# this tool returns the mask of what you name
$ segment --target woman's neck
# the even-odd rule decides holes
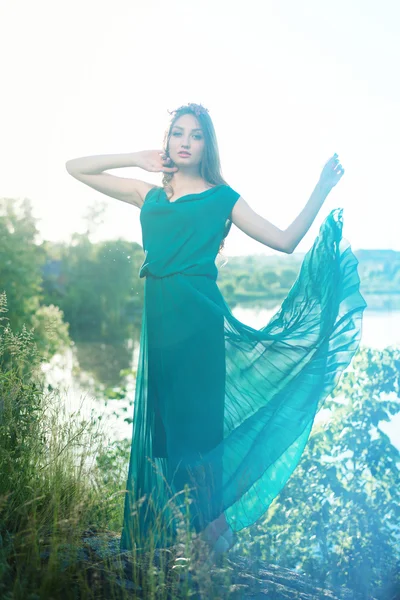
[[[177,177],[176,173],[169,183],[176,191],[185,190],[189,189],[190,190],[204,189],[208,184],[201,177],[185,176]]]

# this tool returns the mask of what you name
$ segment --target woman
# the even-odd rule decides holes
[[[235,318],[217,286],[218,270],[214,262],[232,223],[252,238],[280,252],[292,253],[308,230],[331,189],[339,182],[344,172],[336,154],[329,159],[305,208],[285,231],[258,215],[222,177],[215,131],[207,109],[194,103],[171,112],[171,119],[164,138],[164,148],[124,155],[87,157],[67,162],[67,170],[77,179],[106,194],[139,207],[145,257],[138,276],[144,279],[144,305],[135,397],[132,444],[128,476],[121,549],[131,549],[151,534],[156,547],[173,543],[183,516],[217,553],[230,548],[234,533],[258,520],[278,494],[298,464],[312,428],[314,418],[359,347],[365,303],[359,289],[358,262],[342,234],[342,209],[334,209],[321,225],[320,233],[304,259],[296,281],[271,321],[258,331]],[[162,186],[102,173],[107,169],[134,165],[151,172],[163,172]]]

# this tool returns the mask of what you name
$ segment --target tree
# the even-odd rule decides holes
[[[71,343],[68,333],[68,329],[63,320],[63,315],[55,305],[45,306],[41,305],[42,295],[42,269],[45,259],[45,252],[36,242],[38,232],[35,224],[36,220],[33,216],[31,202],[27,199],[18,202],[10,198],[0,198],[0,294],[5,295],[7,306],[7,319],[10,329],[20,333],[24,329],[33,333],[33,341],[37,346],[44,360],[48,360],[57,352],[62,350]]]

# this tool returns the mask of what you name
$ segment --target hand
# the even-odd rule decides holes
[[[340,180],[344,173],[344,169],[339,161],[338,155],[335,153],[327,162],[324,167],[320,176],[319,182],[326,188],[330,191]]]
[[[178,167],[172,167],[171,165],[173,164],[171,160],[166,158],[166,154],[161,150],[146,150],[144,151],[140,151],[135,153],[135,166],[142,168],[150,172],[158,172],[162,171],[167,172],[175,172],[179,170]]]

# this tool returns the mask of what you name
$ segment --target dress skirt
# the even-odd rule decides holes
[[[264,327],[255,329],[234,317],[213,277],[177,272],[164,277],[146,276],[143,315],[135,395],[132,444],[126,490],[121,549],[140,548],[150,535],[155,547],[168,546],[175,542],[182,519],[198,532],[224,512],[231,529],[238,531],[254,523],[266,512],[297,466],[310,434],[315,417],[360,346],[363,312],[367,305],[361,294],[357,260],[348,242],[342,236],[342,209],[335,209],[326,218],[314,243],[304,258],[297,278],[278,310]]]

